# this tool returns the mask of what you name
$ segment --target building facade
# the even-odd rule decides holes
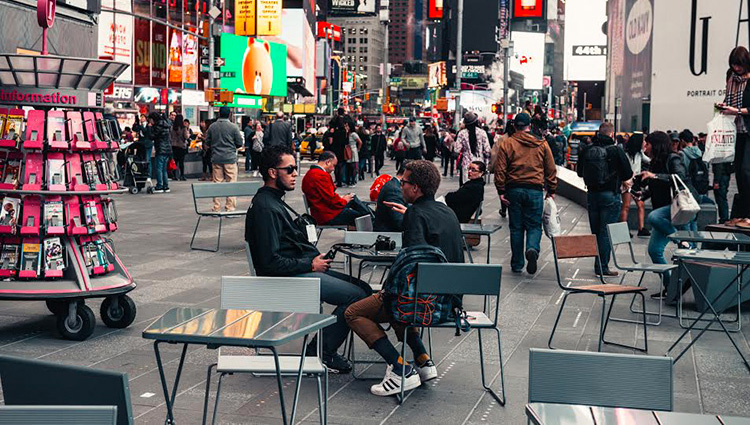
[[[382,86],[382,80],[380,69],[385,57],[385,33],[384,26],[377,16],[352,16],[348,17],[330,17],[328,21],[342,28],[342,41],[343,47],[342,62],[346,64],[348,71],[356,73],[358,77],[358,85],[355,89],[355,93],[379,90]]]
[[[396,65],[402,64],[406,61],[423,61],[426,57],[426,47],[425,36],[426,30],[427,0],[391,0],[389,7],[390,20],[389,27],[389,62]]]

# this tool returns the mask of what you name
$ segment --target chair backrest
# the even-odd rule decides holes
[[[604,407],[615,407],[669,411],[673,410],[673,363],[670,357],[542,349],[531,348],[529,355],[529,402],[589,405]]]
[[[491,264],[467,264],[445,263],[419,263],[417,270],[417,293],[478,295],[498,296],[500,292],[502,271],[502,266]]]
[[[483,206],[483,201],[481,201],[473,216],[473,219],[475,223],[477,222],[481,215]]]
[[[304,313],[320,313],[320,278],[284,277],[252,277],[223,276],[221,282],[221,309],[247,309]]]
[[[29,425],[78,425],[82,424],[117,425],[117,406],[42,406],[34,405],[26,406],[0,405],[0,424]]]
[[[371,215],[365,215],[355,219],[355,227],[357,231],[366,231],[370,232],[373,231],[373,224]]]
[[[607,224],[607,228],[612,247],[622,244],[630,244],[631,240],[629,228],[627,222],[619,222],[615,223]]]
[[[598,251],[595,235],[571,235],[569,236],[556,236],[552,238],[552,243],[555,260],[555,265],[558,285],[564,290],[570,290],[574,288],[563,285],[560,270],[559,260],[563,259],[580,258],[594,258],[598,257]],[[603,279],[600,275],[600,280],[604,283]]]
[[[302,194],[302,198],[305,210],[307,214],[310,214],[309,204],[305,194],[303,192]]]
[[[345,231],[344,238],[344,243],[362,245],[373,245],[379,235],[386,236],[395,242],[396,248],[398,251],[402,246],[402,233],[398,232],[383,232],[361,231]]]
[[[250,182],[239,182],[217,183],[193,183],[192,186],[193,197],[197,199],[219,197],[230,197],[253,196],[261,186],[261,183],[256,181],[252,181]]]
[[[248,242],[246,240],[245,242],[245,249],[249,268],[250,274],[250,276],[257,276],[256,270],[255,270],[251,253],[251,249]]]
[[[5,405],[85,406],[117,406],[117,425],[133,424],[133,419],[128,378],[126,373],[82,367],[8,356],[0,356],[0,377]]]

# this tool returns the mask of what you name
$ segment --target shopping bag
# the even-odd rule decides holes
[[[544,207],[542,221],[543,219],[543,227],[545,235],[550,239],[561,234],[561,222],[556,205],[553,198],[549,197],[544,200]]]
[[[675,195],[672,201],[671,208],[671,221],[673,225],[683,225],[688,223],[694,219],[700,210],[700,206],[688,188],[678,175],[672,174],[672,179],[675,189]]]
[[[703,160],[709,163],[719,163],[732,162],[734,158],[736,139],[736,127],[733,116],[716,113],[713,119],[707,124],[708,128],[706,139],[705,150],[703,156]]]
[[[167,166],[167,171],[168,171],[172,172],[177,170],[177,166],[175,161],[173,160],[175,159],[169,159]]]

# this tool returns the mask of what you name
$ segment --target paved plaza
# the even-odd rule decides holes
[[[130,294],[139,307],[136,320],[128,329],[116,330],[105,327],[100,320],[93,335],[84,342],[63,341],[55,331],[55,321],[42,302],[0,302],[0,354],[128,372],[136,424],[163,424],[166,411],[151,341],[141,339],[141,331],[168,309],[177,306],[219,307],[219,277],[249,275],[243,241],[244,219],[225,220],[220,252],[190,251],[189,242],[196,220],[190,188],[192,182],[171,182],[172,193],[157,195],[122,195],[117,198],[120,230],[112,236],[119,254],[139,286]],[[498,215],[499,202],[493,186],[486,186],[483,221],[503,223],[504,228],[493,236],[491,261],[504,267],[499,314],[508,404],[502,408],[481,387],[476,330],[455,337],[453,329],[433,331],[433,346],[440,377],[415,390],[399,407],[394,397],[382,398],[371,395],[368,388],[383,377],[383,365],[370,366],[365,373],[373,380],[355,380],[349,375],[330,375],[330,424],[444,424],[525,424],[524,406],[527,401],[528,348],[545,347],[563,294],[555,282],[555,266],[549,240],[544,236],[538,272],[535,276],[510,273],[510,253],[507,220]],[[674,366],[675,411],[750,416],[750,375],[724,334],[710,331]],[[275,378],[234,375],[224,379],[219,416],[219,423],[274,424],[281,423]],[[596,296],[570,297],[555,338],[559,348],[596,351],[601,303]],[[216,361],[217,352],[200,347],[189,351],[176,402],[177,424],[200,424],[207,366]],[[662,325],[648,327],[649,354],[661,356],[682,331],[675,319],[665,318]],[[589,234],[586,209],[558,196],[564,233]],[[562,260],[562,276],[575,284],[594,283],[593,266],[591,260]],[[316,423],[318,419],[314,380],[304,379],[298,417],[305,423]],[[642,330],[637,325],[613,322],[608,329],[609,339],[629,344],[642,344]],[[207,247],[214,243],[216,222],[204,219],[197,243]],[[163,347],[168,377],[172,377],[177,367],[180,346]],[[318,247],[325,252],[331,244],[342,240],[342,232],[326,230]],[[287,202],[298,211],[303,210],[299,178],[297,190],[287,195]],[[746,354],[750,354],[748,325],[734,335]],[[371,178],[348,190],[367,200]],[[458,187],[458,178],[443,179],[438,195]],[[625,298],[614,307],[613,316],[630,316]],[[483,261],[487,249],[485,239],[473,254],[476,261]],[[637,256],[644,257],[647,239],[635,238]],[[498,380],[497,360],[488,355],[491,376]],[[482,303],[478,297],[466,297],[465,302],[475,310]],[[360,358],[370,353],[360,340],[355,345]],[[646,277],[652,293],[657,289],[658,283],[654,275]],[[486,353],[493,353],[494,341],[490,337],[484,339]],[[286,393],[290,403],[294,379],[286,379]],[[88,304],[98,313],[100,300],[88,300]],[[607,352],[630,352],[607,345]],[[384,171],[393,173],[393,164],[389,161]],[[656,309],[657,303],[649,299],[649,309]],[[747,325],[750,314],[743,312],[743,320]],[[212,402],[217,389],[212,384]],[[238,207],[247,208],[247,199]],[[636,275],[628,280],[635,285]],[[298,351],[299,344],[289,348]]]

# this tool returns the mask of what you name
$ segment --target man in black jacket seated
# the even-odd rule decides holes
[[[469,165],[468,172],[468,176],[469,180],[460,187],[457,191],[446,194],[445,199],[446,203],[455,213],[460,223],[468,223],[476,211],[483,200],[484,194],[484,177],[486,169],[486,165],[481,161],[474,161]]]
[[[351,371],[351,364],[336,352],[347,337],[348,328],[343,314],[349,305],[368,296],[372,291],[367,284],[356,279],[350,282],[347,275],[330,270],[331,259],[326,259],[307,238],[305,229],[300,229],[295,223],[282,199],[285,193],[294,190],[298,174],[293,151],[287,146],[276,145],[264,149],[260,158],[260,168],[265,184],[254,197],[246,218],[245,237],[250,246],[254,266],[259,276],[287,276],[320,278],[321,301],[337,306],[332,314],[337,315],[337,323],[323,330],[323,361],[329,369],[343,373]],[[315,340],[308,347],[308,354],[313,354],[315,347]]]
[[[461,229],[454,212],[445,205],[435,200],[434,196],[440,184],[440,172],[432,162],[425,160],[414,160],[405,164],[405,171],[400,181],[403,188],[403,197],[405,201],[412,204],[409,208],[401,204],[386,201],[385,206],[392,208],[397,212],[403,214],[403,248],[421,245],[430,245],[441,249],[450,263],[463,263],[464,259]],[[413,351],[416,368],[401,358],[398,351],[388,339],[379,323],[390,322],[398,338],[403,338],[404,323],[394,322],[390,313],[383,305],[382,291],[351,305],[346,311],[346,319],[353,331],[371,348],[384,358],[388,364],[385,376],[381,382],[371,387],[371,393],[380,396],[394,395],[401,392],[401,374],[404,373],[404,391],[408,391],[419,386],[423,383],[437,377],[437,368],[427,353],[416,328],[409,328],[406,337],[406,343]]]
[[[398,171],[396,176],[383,185],[378,195],[377,202],[377,207],[375,211],[373,227],[374,231],[385,232],[402,232],[403,214],[395,211],[383,203],[388,202],[404,205],[404,201],[401,186],[401,182],[404,172],[404,167],[401,167]]]

